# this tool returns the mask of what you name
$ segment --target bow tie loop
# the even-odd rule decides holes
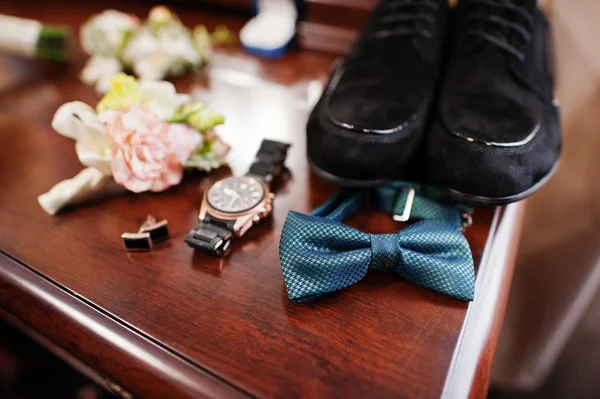
[[[399,245],[399,239],[398,234],[369,234],[371,245],[371,249],[372,253],[369,268],[384,271],[392,271],[397,268],[401,260],[401,249]]]

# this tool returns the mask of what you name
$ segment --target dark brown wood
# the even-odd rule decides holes
[[[347,53],[358,36],[359,32],[357,30],[306,21],[302,21],[298,25],[297,31],[299,43],[302,48],[327,52],[342,55]]]
[[[5,83],[0,88],[0,250],[13,261],[3,256],[0,277],[0,307],[84,363],[131,392],[149,398],[193,396],[196,392],[215,397],[243,394],[271,398],[320,397],[435,398],[441,395],[468,305],[418,287],[389,274],[372,272],[356,286],[306,305],[294,305],[287,299],[278,259],[278,238],[289,209],[306,212],[325,200],[337,188],[310,173],[306,162],[304,130],[310,104],[326,76],[335,57],[296,50],[279,60],[261,61],[235,48],[218,51],[209,75],[176,80],[178,90],[193,93],[227,116],[227,124],[219,131],[233,147],[230,157],[231,167],[209,176],[188,176],[184,183],[163,193],[128,194],[69,209],[55,217],[45,214],[36,202],[37,196],[81,169],[72,141],[54,133],[49,124],[56,109],[66,101],[81,100],[94,105],[98,98],[91,87],[84,86],[77,79],[85,58],[77,46],[72,64],[61,67],[10,57],[0,57],[0,75]],[[288,158],[289,175],[278,187],[272,216],[235,243],[229,256],[221,259],[193,252],[182,240],[196,222],[203,187],[221,176],[245,173],[262,138],[278,139],[294,143]],[[128,3],[88,2],[75,6],[60,0],[43,9],[33,2],[2,2],[0,12],[37,18],[77,27],[89,14],[111,6],[143,16],[148,7]],[[132,254],[123,251],[120,233],[135,229],[148,214],[168,219],[171,239],[156,246],[152,252]],[[476,209],[473,225],[466,234],[478,265],[487,241],[494,209]],[[236,30],[244,23],[243,18],[200,11],[184,6],[174,8],[186,23],[203,23],[211,27],[224,23]],[[393,232],[399,227],[388,216],[375,212],[363,212],[350,221],[354,226],[373,232]],[[515,241],[519,236],[508,230],[504,239]],[[168,360],[168,368],[152,360],[158,357]],[[99,319],[93,326],[83,320]],[[221,381],[231,386],[223,389]]]
[[[492,327],[484,335],[479,337],[480,341],[484,344],[471,386],[469,398],[473,399],[486,398],[491,379],[492,368],[501,332],[509,294],[519,243],[513,240],[506,240],[504,234],[498,234],[499,238],[494,242],[495,246],[490,255],[490,264],[502,270],[501,277],[501,283],[497,298],[493,298],[494,304],[491,299],[489,305],[483,307],[487,310],[491,308],[494,315]],[[525,201],[511,206],[519,208],[509,217],[502,218],[500,228],[504,225],[510,224],[509,228],[517,235],[520,235],[525,209]],[[504,257],[504,262],[497,262]],[[494,265],[495,260],[498,264]]]
[[[298,25],[298,42],[302,48],[329,52],[336,54],[344,54],[348,51],[366,22],[373,8],[377,5],[377,0],[355,0],[351,1],[329,0],[304,0],[303,5],[303,18]]]
[[[442,399],[460,398],[481,399],[486,398],[491,376],[491,370],[497,347],[510,286],[518,242],[511,238],[520,234],[525,202],[521,202],[497,209],[477,275],[476,288],[476,300],[470,306],[461,331],[442,393]]]
[[[303,20],[322,25],[330,25],[355,30],[360,29],[365,24],[370,13],[377,3],[376,0],[337,1],[334,0],[305,0],[303,3]]]
[[[225,7],[238,9],[246,11],[249,11],[251,7],[251,0],[182,0],[188,2],[198,4],[205,6],[210,6],[215,5],[221,7]]]
[[[104,385],[110,389],[125,385],[127,391],[139,397],[175,397],[179,398],[216,397],[242,398],[247,396],[226,383],[205,372],[179,356],[146,338],[139,332],[117,321],[81,300],[77,300],[71,292],[48,281],[5,255],[0,255],[0,301],[3,310],[27,325],[41,331],[50,342],[76,359],[85,359],[86,366],[110,378]]]

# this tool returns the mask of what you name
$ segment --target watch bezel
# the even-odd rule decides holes
[[[207,213],[212,216],[224,220],[234,220],[248,216],[252,216],[258,213],[265,213],[267,209],[270,209],[270,204],[272,197],[269,186],[267,185],[257,177],[250,175],[246,176],[255,180],[263,187],[263,196],[258,204],[248,209],[237,212],[228,212],[222,211],[212,205],[208,199],[208,193],[212,187],[220,181],[225,179],[225,178],[215,182],[205,190],[200,210],[199,219],[203,221]]]
[[[263,182],[255,177],[250,175],[244,176],[229,176],[225,178],[219,180],[210,185],[206,191],[206,195],[205,193],[207,203],[211,208],[220,213],[232,215],[233,214],[241,214],[249,211],[255,208],[260,205],[267,195],[267,191]],[[237,211],[229,211],[223,210],[211,203],[209,196],[210,191],[216,185],[225,180],[232,179],[232,180],[239,179],[243,179],[245,178],[249,178],[257,182],[262,188],[262,196],[255,205],[251,205],[250,207]]]

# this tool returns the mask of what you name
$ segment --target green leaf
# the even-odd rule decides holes
[[[200,103],[194,103],[192,104],[187,104],[182,107],[178,110],[176,110],[172,118],[167,122],[172,123],[186,123],[188,118],[193,114],[199,111],[204,108],[204,105]]]
[[[198,130],[203,133],[208,131],[212,129],[216,126],[224,123],[225,119],[223,115],[219,113],[213,111],[207,108],[203,108],[193,113],[187,118],[187,123]]]
[[[227,164],[227,163],[222,155],[214,152],[214,141],[205,141],[201,148],[197,149],[195,153],[191,155],[183,166],[189,169],[195,169],[203,171],[209,171],[220,167]]]
[[[195,103],[193,104],[185,104],[182,108],[175,112],[174,116],[169,121],[169,123],[185,123],[193,127],[202,133],[204,133],[212,129],[216,126],[224,123],[225,119],[223,115],[204,107],[204,105],[200,103]]]

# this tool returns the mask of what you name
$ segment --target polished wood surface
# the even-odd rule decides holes
[[[303,19],[297,24],[298,42],[302,48],[323,51],[343,55],[350,49],[377,3],[377,0],[354,0],[350,1],[330,0],[305,0],[302,4]]]
[[[111,317],[83,301],[73,301],[73,293],[54,284],[5,256],[0,254],[0,300],[4,309],[9,311],[8,317],[0,313],[12,323],[14,318],[26,320],[26,324],[43,331],[43,337],[75,359],[85,359],[85,365],[92,370],[102,370],[104,381],[93,378],[111,391],[134,393],[138,397],[172,397],[182,398],[207,397],[223,397],[240,398],[246,396],[230,385],[218,379],[157,344],[142,334],[115,322]],[[82,369],[81,365],[75,364],[78,369]]]
[[[37,196],[81,169],[72,141],[55,133],[49,125],[53,114],[62,103],[79,99],[94,105],[99,98],[77,78],[86,57],[76,47],[73,62],[64,67],[10,57],[0,57],[0,238],[0,306],[4,312],[35,330],[87,366],[139,397],[229,397],[248,396],[272,398],[319,397],[436,398],[442,393],[469,304],[425,290],[389,274],[374,271],[353,287],[305,305],[294,305],[287,299],[278,259],[279,237],[288,209],[307,212],[325,200],[337,188],[312,174],[306,164],[304,130],[309,109],[319,94],[334,57],[296,50],[280,60],[261,61],[234,48],[218,50],[208,74],[175,80],[179,91],[189,92],[227,116],[227,123],[218,131],[233,148],[229,158],[231,166],[211,175],[189,175],[182,184],[163,193],[127,194],[71,208],[54,217],[45,214],[36,201]],[[293,142],[287,162],[288,170],[277,189],[273,215],[233,244],[229,255],[221,259],[192,251],[182,240],[196,222],[203,189],[214,180],[232,173],[245,173],[263,137]],[[146,7],[106,2],[77,4],[58,1],[50,8],[40,8],[32,2],[2,2],[0,12],[37,18],[76,27],[90,14],[111,6],[144,15]],[[121,232],[135,230],[148,214],[168,219],[171,239],[157,245],[151,253],[125,253],[120,237]],[[494,209],[476,209],[473,226],[466,232],[479,272],[493,264],[480,263],[485,247],[497,239],[497,230],[490,231]],[[183,8],[175,8],[186,24],[203,23],[211,27],[224,23],[235,30],[245,22],[239,17]],[[365,211],[349,221],[356,227],[373,232],[393,232],[399,228],[386,214]],[[503,240],[518,240],[517,230],[505,230]],[[486,296],[477,293],[476,302],[486,309]],[[502,309],[489,305],[489,311],[502,318]],[[483,338],[499,328],[491,323]],[[494,267],[510,267],[502,261]]]
[[[514,204],[504,213],[499,227],[498,237],[504,238],[495,241],[490,260],[490,270],[494,271],[488,280],[496,282],[496,296],[489,301],[490,305],[495,302],[495,306],[487,306],[481,311],[489,313],[492,307],[492,322],[490,326],[490,331],[483,345],[469,394],[470,399],[476,399],[482,397],[482,393],[486,394],[491,382],[492,368],[499,342],[510,290],[519,245],[518,241],[506,239],[507,234],[503,234],[502,229],[510,230],[515,234],[520,236],[526,207],[525,202]],[[485,288],[487,292],[493,291]],[[478,315],[474,315],[476,321]]]
[[[477,276],[476,287],[477,299],[470,306],[461,331],[442,393],[442,399],[463,398],[477,399],[486,397],[490,381],[492,364],[495,356],[510,286],[518,242],[514,237],[520,234],[525,206],[525,200],[502,208],[497,208],[491,228],[490,236],[483,253]]]

